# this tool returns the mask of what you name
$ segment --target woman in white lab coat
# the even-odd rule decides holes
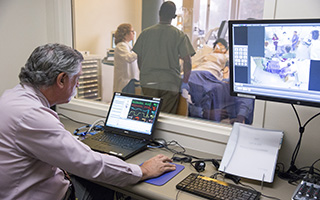
[[[124,87],[128,84],[131,79],[135,79],[139,80],[139,71],[137,63],[137,55],[131,50],[132,46],[130,43],[134,38],[135,33],[131,24],[122,24],[119,25],[115,34],[115,43],[116,45],[114,57],[114,84],[113,88],[114,92],[121,92]]]

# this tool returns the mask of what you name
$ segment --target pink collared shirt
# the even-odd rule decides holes
[[[142,173],[138,165],[127,163],[115,157],[93,151],[86,145],[74,138],[71,133],[65,130],[64,126],[59,120],[57,113],[50,109],[48,101],[40,91],[29,86],[19,84],[15,88],[5,91],[0,98],[0,199],[27,199],[40,200],[61,199],[64,195],[67,189],[69,182],[64,177],[63,169],[71,173],[84,178],[109,184],[119,186],[123,186],[136,183],[140,180]]]

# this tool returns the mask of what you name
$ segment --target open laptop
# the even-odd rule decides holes
[[[152,139],[158,117],[160,111],[160,107],[162,102],[161,98],[156,98],[115,92],[104,124],[104,130],[81,141],[89,146],[93,150],[114,155],[124,160],[125,160],[145,149]]]

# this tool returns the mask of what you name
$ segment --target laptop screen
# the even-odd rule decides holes
[[[108,127],[125,130],[124,133],[131,131],[137,133],[141,133],[147,135],[151,135],[158,116],[161,102],[161,98],[156,98],[140,96],[133,95],[120,93],[115,93],[111,104],[109,110],[105,125],[108,129]]]

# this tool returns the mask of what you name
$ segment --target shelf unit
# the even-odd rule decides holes
[[[77,93],[76,98],[83,99],[88,99],[97,101],[101,101],[100,71],[101,65],[101,60],[99,57],[92,55],[84,55],[84,60],[82,63],[82,74],[79,79],[79,86],[77,90]]]

